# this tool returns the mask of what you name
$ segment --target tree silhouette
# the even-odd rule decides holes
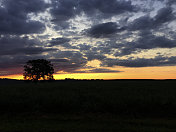
[[[55,79],[53,77],[54,70],[53,66],[50,61],[48,61],[44,59],[39,59],[35,60],[29,60],[26,64],[25,66],[24,64],[24,73],[23,75],[25,80],[30,80],[37,81],[41,79],[46,80],[51,80]]]

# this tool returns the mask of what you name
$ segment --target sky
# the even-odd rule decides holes
[[[78,79],[176,79],[176,0],[29,0],[0,0],[0,78],[6,78],[23,79],[23,67],[28,60],[39,59],[48,59],[54,66],[55,71],[54,75],[55,79],[73,78]]]

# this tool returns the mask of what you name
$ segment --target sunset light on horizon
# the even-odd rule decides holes
[[[62,80],[66,78],[77,79],[103,79],[107,80],[112,79],[176,79],[176,70],[174,66],[169,66],[165,67],[157,67],[139,68],[115,68],[118,69],[123,70],[127,72],[111,73],[62,73],[54,74],[54,78],[57,80]],[[4,76],[0,76],[0,78],[18,79],[22,79],[23,81],[23,75],[19,74],[20,75],[12,75]]]

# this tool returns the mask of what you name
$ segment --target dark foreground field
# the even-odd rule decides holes
[[[176,81],[172,80],[160,81],[144,80],[138,81],[140,80],[98,81],[61,81],[37,83],[26,83],[22,81],[0,80],[0,132],[176,132]]]

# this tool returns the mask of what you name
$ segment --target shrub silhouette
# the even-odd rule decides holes
[[[35,60],[29,60],[28,63],[27,61],[25,66],[24,64],[24,73],[23,75],[25,80],[30,80],[37,81],[41,79],[46,80],[54,80],[53,76],[54,70],[53,66],[50,61],[48,61],[44,59],[39,59]]]

